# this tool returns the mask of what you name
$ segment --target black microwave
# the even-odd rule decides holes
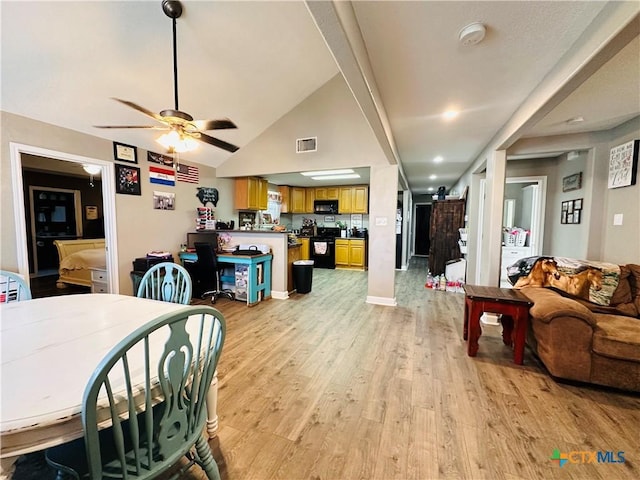
[[[314,214],[338,214],[338,200],[314,200]]]

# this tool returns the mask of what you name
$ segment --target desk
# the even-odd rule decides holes
[[[271,263],[273,256],[272,254],[265,254],[252,256],[248,256],[228,254],[217,254],[217,260],[221,263],[231,263],[237,265],[248,265],[249,269],[248,282],[247,305],[252,306],[258,303],[260,291],[264,292],[264,299],[271,298]],[[189,262],[197,262],[197,255],[195,252],[183,252],[179,254],[182,263]],[[263,278],[260,283],[258,273],[258,265],[263,265]]]
[[[504,344],[514,347],[514,363],[521,365],[523,364],[524,351],[530,307],[533,303],[519,291],[514,289],[465,285],[465,303],[463,336],[464,340],[468,340],[467,350],[469,356],[476,356],[479,347],[478,340],[481,335],[480,318],[483,312],[502,313],[503,339]],[[515,329],[515,338],[512,337]]]
[[[110,349],[131,332],[160,315],[183,309],[184,305],[113,294],[81,294],[50,297],[0,305],[1,322],[0,327],[2,354],[1,362],[2,388],[0,419],[2,471],[0,478],[5,478],[18,456],[64,443],[84,435],[80,417],[83,392],[94,369]],[[217,372],[207,396],[207,432],[211,437],[217,431]]]

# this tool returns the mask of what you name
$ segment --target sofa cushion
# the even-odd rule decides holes
[[[596,326],[593,338],[593,351],[598,354],[612,358],[622,359],[631,361],[640,362],[640,321],[624,316],[605,314],[595,314],[596,322]]]

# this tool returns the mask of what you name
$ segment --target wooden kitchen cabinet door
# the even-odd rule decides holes
[[[336,239],[335,248],[335,252],[336,266],[349,266],[349,240]]]

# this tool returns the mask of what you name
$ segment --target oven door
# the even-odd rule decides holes
[[[314,262],[314,267],[319,268],[324,268],[335,269],[335,239],[331,238],[321,238],[317,237],[310,240],[310,255]]]

